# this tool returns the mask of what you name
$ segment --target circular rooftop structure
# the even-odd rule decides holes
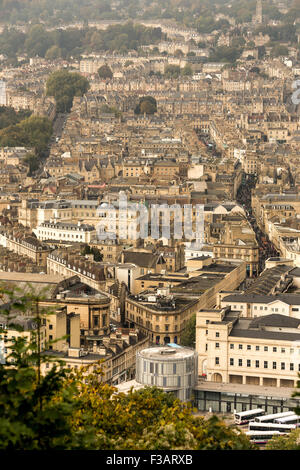
[[[156,386],[163,389],[166,392],[170,392],[174,393],[176,397],[183,401],[187,401],[191,399],[191,393],[193,388],[196,383],[198,370],[197,363],[197,354],[195,350],[177,345],[175,346],[168,346],[152,347],[142,350],[137,353],[136,375],[136,381],[141,384],[151,386]]]

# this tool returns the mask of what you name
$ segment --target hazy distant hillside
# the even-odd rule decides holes
[[[216,18],[217,13],[232,17],[239,23],[250,21],[255,11],[256,0],[160,0],[159,2],[150,0],[0,0],[1,21],[14,24],[18,22],[22,23],[42,21],[53,26],[77,21],[100,20],[126,20],[130,18],[153,19],[175,20],[187,26],[192,26],[203,32],[209,32],[215,28],[217,23]],[[271,19],[285,19],[290,20],[300,16],[300,0],[286,0],[282,2],[278,0],[263,0],[264,12]],[[282,3],[287,8],[282,11]],[[222,19],[224,26],[227,19]],[[277,5],[281,5],[279,10]]]

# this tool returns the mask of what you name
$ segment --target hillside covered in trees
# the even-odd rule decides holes
[[[80,30],[75,28],[64,30],[60,29],[53,31],[48,31],[43,25],[39,24],[30,27],[27,33],[21,32],[13,28],[9,29],[6,27],[0,36],[0,47],[1,53],[11,57],[26,53],[30,57],[40,56],[50,59],[62,58],[79,57],[82,53],[86,53],[98,51],[111,51],[126,52],[129,50],[136,50],[143,45],[154,44],[158,42],[165,37],[160,28],[148,28],[142,25],[129,22],[124,24],[118,24],[110,26],[105,30],[98,30],[95,28],[85,28]]]
[[[18,22],[23,23],[30,21],[35,22],[41,21],[46,24],[56,26],[60,24],[86,21],[104,20],[153,19],[171,19],[187,26],[192,26],[203,32],[211,32],[216,26],[215,13],[221,13],[232,16],[238,23],[250,21],[255,11],[256,0],[234,0],[230,1],[222,0],[162,0],[158,2],[151,0],[117,0],[113,1],[103,0],[54,0],[50,1],[44,0],[0,0],[1,17],[3,21],[13,24]],[[276,20],[289,20],[299,17],[299,0],[289,0],[287,13],[281,13],[275,3],[271,0],[264,0],[264,9],[269,18]],[[224,25],[226,25],[226,20],[222,20]]]

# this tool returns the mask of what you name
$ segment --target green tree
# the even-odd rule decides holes
[[[194,314],[187,323],[186,326],[181,335],[181,344],[184,346],[195,348],[196,332],[196,315]]]
[[[105,79],[111,79],[113,77],[113,73],[110,67],[106,64],[105,64],[98,69],[98,74],[100,78]]]
[[[193,71],[190,65],[186,64],[188,65],[185,65],[181,70],[181,75],[184,76],[191,76],[193,75]]]
[[[87,79],[78,73],[74,72],[69,72],[65,70],[60,70],[52,73],[49,77],[46,84],[46,92],[47,96],[52,96],[55,98],[57,107],[57,112],[63,113],[70,112],[72,106],[74,96],[82,96],[88,91],[89,87],[89,83]]]
[[[44,300],[43,293],[38,297],[32,289],[25,296],[20,288],[10,289],[1,286],[1,297],[7,299],[8,301],[1,313],[6,316],[6,323],[9,328],[14,328],[14,322],[17,315],[22,314],[32,319],[36,326],[30,341],[23,337],[13,340],[4,364],[0,364],[0,450],[40,450],[61,449],[68,447],[68,440],[70,440],[72,427],[70,418],[76,405],[73,401],[74,392],[73,385],[67,386],[65,379],[68,371],[64,369],[57,370],[56,366],[44,377],[41,373],[42,356],[41,351],[41,328],[42,320],[48,312],[40,307],[40,302]],[[64,400],[57,400],[57,392],[64,390]]]
[[[28,110],[22,110],[18,112],[16,112],[14,108],[2,106],[0,106],[0,129],[3,129],[15,124],[19,123],[21,121],[25,118],[29,117],[32,113],[32,111]]]
[[[181,66],[171,64],[167,64],[169,65],[166,65],[164,72],[165,77],[168,78],[173,78],[175,79],[179,77],[181,72],[180,67]]]
[[[98,248],[94,247],[90,247],[90,246],[86,244],[81,252],[82,255],[91,254],[93,254],[94,258],[94,261],[101,262],[103,258],[103,255]]]
[[[52,45],[47,51],[45,55],[45,58],[49,60],[52,60],[60,58],[62,56],[62,52],[60,48],[56,45]]]
[[[174,395],[167,394],[155,387],[148,387],[135,391],[131,390],[128,394],[116,393],[112,387],[99,384],[93,375],[80,381],[79,398],[82,403],[82,410],[88,410],[87,413],[76,412],[74,418],[74,428],[85,428],[87,422],[94,425],[98,442],[94,444],[98,449],[121,450],[174,450],[179,449],[183,450],[202,449],[208,450],[251,449],[256,448],[250,442],[244,433],[228,427],[220,420],[214,416],[208,420],[193,415],[191,405],[180,402]]]
[[[266,444],[265,449],[268,450],[300,450],[300,429],[294,429],[286,435],[282,436],[275,436]]]
[[[29,57],[39,56],[44,58],[47,51],[53,44],[53,40],[50,33],[49,33],[40,25],[33,25],[30,29],[24,44],[25,50],[28,53]]]
[[[271,51],[271,56],[273,57],[288,56],[288,49],[286,46],[279,44],[278,44],[274,46]]]
[[[29,167],[29,176],[32,176],[35,171],[38,170],[40,163],[38,158],[37,155],[30,153],[29,155],[28,153],[24,159],[24,163],[28,165]]]
[[[16,146],[33,147],[35,151],[36,156],[40,158],[44,156],[52,133],[52,122],[47,118],[35,116],[31,116],[23,120],[17,124],[5,128],[0,131],[0,145],[5,146]]]
[[[150,96],[145,96],[141,98],[140,98],[139,102],[135,109],[135,114],[153,114],[157,112],[157,104],[156,99]]]

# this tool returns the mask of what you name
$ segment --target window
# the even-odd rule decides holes
[[[264,361],[264,368],[267,369],[268,367],[268,361]]]
[[[247,345],[247,350],[251,350],[251,345]]]
[[[255,363],[255,367],[258,368],[259,368],[259,360],[256,360]]]
[[[247,367],[251,367],[251,360],[247,359]]]
[[[264,346],[264,351],[268,351],[268,347],[266,346]]]
[[[243,349],[243,345],[241,344],[239,344],[239,348],[240,350]]]
[[[294,364],[292,363],[290,363],[290,370],[293,371],[294,369]]]
[[[232,358],[230,358],[230,365],[233,366],[234,364],[234,359]]]
[[[275,362],[273,362],[272,368],[275,369],[277,368],[277,363]]]
[[[258,351],[260,350],[260,346],[256,346],[255,350],[256,348],[256,351]]]
[[[234,344],[230,344],[230,349],[234,349]]]
[[[215,364],[218,365],[219,365],[219,357],[216,357],[215,360]]]
[[[217,348],[221,347],[220,346],[219,343],[216,343],[215,346]]]
[[[216,337],[219,337],[219,332],[216,332]]]
[[[281,363],[281,370],[285,370],[285,363]]]
[[[241,366],[242,366],[242,359],[239,359],[238,361],[238,365]]]
[[[281,353],[285,353],[285,348],[281,348]]]
[[[273,347],[273,352],[277,352],[277,347]]]

